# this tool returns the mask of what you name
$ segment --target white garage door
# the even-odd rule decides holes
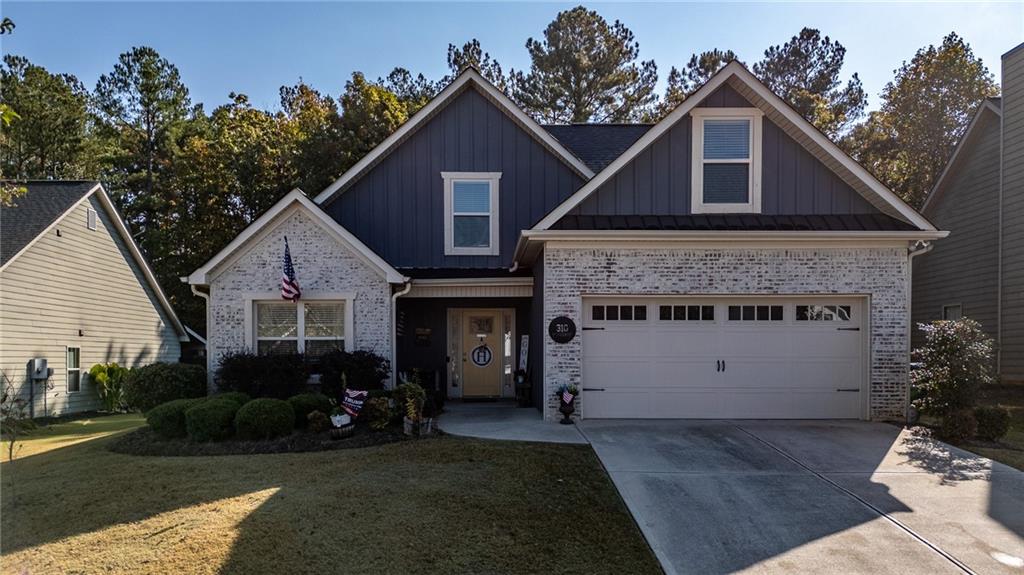
[[[747,299],[637,298],[584,298],[582,414],[585,418],[860,418],[865,397],[862,320],[864,301],[856,298],[791,298],[769,297]]]

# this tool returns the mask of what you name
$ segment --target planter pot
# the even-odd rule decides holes
[[[349,424],[331,429],[330,434],[332,440],[339,440],[347,438],[352,436],[354,432],[355,426],[353,423],[349,423]]]
[[[560,405],[559,410],[563,415],[563,419],[559,421],[562,424],[573,424],[571,417],[575,410],[574,404],[575,402],[575,396],[571,401],[567,402],[560,400]]]
[[[337,428],[343,427],[349,425],[351,422],[351,418],[348,414],[331,415],[330,417],[331,421],[334,427]]]
[[[424,418],[417,422],[416,422],[407,417],[403,418],[405,436],[426,436],[432,433],[433,418]]]

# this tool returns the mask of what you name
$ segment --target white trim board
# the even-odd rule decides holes
[[[580,175],[585,179],[593,178],[594,174],[583,162],[566,148],[539,124],[517,106],[500,90],[483,77],[477,70],[469,67],[387,138],[358,161],[341,176],[315,197],[314,201],[318,204],[324,204],[343,192],[350,183],[357,179],[378,161],[390,153],[396,146],[447,105],[461,92],[463,87],[471,83],[480,89],[511,117],[521,125],[536,139],[551,150]]]
[[[696,108],[691,111],[692,122],[691,127],[691,213],[696,214],[749,213],[761,214],[762,138],[763,112],[757,108]],[[749,121],[748,158],[744,161],[740,159],[718,160],[704,158],[704,129],[706,121],[719,119],[740,119]],[[746,163],[748,170],[748,179],[747,202],[726,204],[705,203],[703,195],[703,182],[704,166],[710,163],[725,163],[729,164]]]
[[[934,199],[939,195],[938,191],[951,173],[952,168],[956,163],[971,137],[981,118],[986,111],[994,113],[998,119],[1002,117],[1001,110],[997,107],[987,98],[979,107],[968,126],[961,137],[955,148],[953,153],[932,188],[922,205],[921,210],[922,213],[928,209]]]
[[[107,213],[111,222],[132,256],[157,299],[157,303],[162,307],[178,336],[179,342],[188,342],[189,338],[185,327],[180,321],[145,258],[138,247],[116,208],[100,183],[96,183],[93,187],[34,238],[0,267],[0,272],[4,271],[8,266],[59,225],[73,212],[95,195]]]
[[[442,171],[441,175],[443,182],[443,190],[444,220],[443,224],[445,245],[444,252],[446,256],[469,255],[495,256],[500,254],[500,186],[501,172],[452,172]],[[488,216],[488,247],[462,247],[454,245],[454,219],[456,215],[469,216]],[[462,212],[456,214],[454,207],[454,190],[456,182],[488,182],[488,213],[474,213]]]
[[[576,192],[537,223],[532,230],[547,230],[596,191],[628,163],[653,143],[706,98],[728,81],[738,82],[747,88],[763,102],[762,110],[767,108],[815,146],[804,146],[815,156],[828,159],[844,168],[852,178],[837,174],[849,183],[871,203],[880,209],[885,208],[923,231],[935,231],[934,226],[886,187],[781,99],[773,93],[739,62],[732,61],[709,79],[706,83],[664,118],[652,127],[628,149]],[[787,126],[779,126],[785,131]]]
[[[404,283],[409,280],[400,273],[352,234],[327,215],[300,190],[296,189],[287,194],[271,208],[248,226],[225,247],[205,264],[188,276],[188,283],[195,285],[207,285],[222,265],[230,262],[243,247],[265,235],[270,230],[267,226],[275,221],[289,209],[304,210],[318,223],[351,249],[367,263],[374,268],[390,283]]]

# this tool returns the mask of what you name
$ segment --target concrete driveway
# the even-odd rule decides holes
[[[667,573],[1024,573],[1024,473],[886,424],[850,422],[671,421],[591,420],[579,423]]]

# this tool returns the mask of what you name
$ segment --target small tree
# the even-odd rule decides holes
[[[943,417],[956,412],[969,409],[974,406],[979,388],[992,382],[993,341],[984,334],[979,323],[969,318],[953,321],[940,321],[917,325],[925,334],[926,340],[924,346],[913,351],[914,357],[922,366],[912,371],[912,383],[921,395],[914,403],[922,412]]]

